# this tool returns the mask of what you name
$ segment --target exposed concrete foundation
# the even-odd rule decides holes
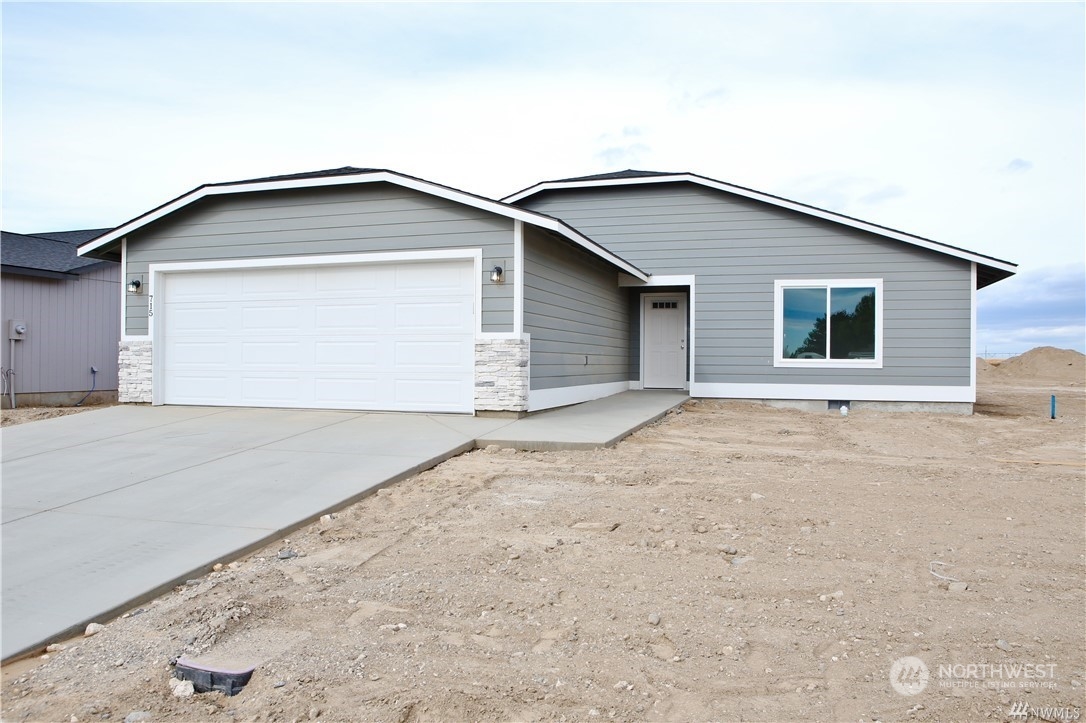
[[[16,392],[16,407],[70,407],[82,400],[87,393],[86,391],[77,391],[75,392],[32,392],[22,393]],[[117,401],[117,390],[98,390],[87,396],[82,406],[91,406],[111,403]],[[10,408],[10,398],[5,394],[0,400],[0,408]]]
[[[939,402],[904,402],[882,401],[847,401],[850,411],[864,410],[890,412],[920,412],[946,414],[971,415],[973,411],[973,403]],[[833,400],[794,400],[762,399],[760,400],[746,400],[777,408],[797,409],[803,411],[821,413],[830,412],[839,413],[841,402]]]

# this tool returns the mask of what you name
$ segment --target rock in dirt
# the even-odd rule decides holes
[[[726,555],[736,555],[738,551],[734,546],[728,545],[718,545],[717,548],[719,551]]]
[[[90,623],[86,628],[84,634],[85,637],[89,637],[94,635],[104,630],[105,626],[101,624],[97,623]]]
[[[195,693],[194,684],[190,681],[180,681],[177,685],[172,686],[172,692],[175,697],[182,698],[192,697]]]
[[[603,531],[607,532],[614,531],[620,524],[616,522],[580,522],[572,525],[572,529],[582,530]]]
[[[947,589],[951,592],[963,592],[968,590],[968,583],[964,582],[950,582]]]
[[[141,723],[152,720],[152,714],[148,711],[134,711],[125,716],[124,723]]]
[[[998,639],[995,644],[997,648],[1006,652],[1010,652],[1013,651],[1013,646],[1004,639]]]
[[[278,559],[282,560],[294,558],[298,556],[297,552],[291,549],[286,549],[279,551],[278,556],[277,554]]]
[[[740,566],[745,564],[754,560],[756,558],[750,557],[736,557],[731,559],[731,564],[735,566]]]
[[[763,499],[765,499],[765,496],[761,494],[757,493],[752,493],[750,496],[751,501],[757,501]]]
[[[660,624],[661,620],[661,616],[657,613],[651,613],[648,617],[648,621],[650,625],[656,626]]]

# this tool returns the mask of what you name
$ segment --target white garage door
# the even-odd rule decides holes
[[[474,324],[474,282],[472,262],[446,261],[393,264],[342,265],[167,273],[160,277],[155,300],[156,343],[163,345],[161,374],[155,369],[155,385],[162,384],[160,399],[167,404],[456,412],[473,412]]]

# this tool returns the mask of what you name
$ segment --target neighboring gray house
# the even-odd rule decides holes
[[[1016,265],[701,176],[632,171],[548,182],[496,201],[391,171],[349,168],[202,186],[80,246],[81,255],[120,262],[131,290],[123,300],[120,400],[153,403],[457,412],[526,412],[574,403],[637,388],[686,388],[695,396],[833,403],[915,403],[967,412],[975,398],[975,290],[1013,274]]]
[[[3,406],[10,406],[8,380],[13,379],[17,405],[60,405],[78,402],[94,387],[97,393],[87,401],[115,398],[117,387],[117,346],[120,336],[121,269],[119,263],[78,256],[78,245],[109,230],[107,229],[36,233],[32,235],[3,232],[0,241],[0,314],[3,320],[2,366],[5,375]]]

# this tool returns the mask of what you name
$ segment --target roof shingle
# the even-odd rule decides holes
[[[79,269],[100,263],[100,260],[77,256],[77,244],[102,234],[110,229],[86,230],[62,232],[47,232],[48,235],[31,235],[0,231],[0,262],[3,266],[58,273],[72,273]]]

